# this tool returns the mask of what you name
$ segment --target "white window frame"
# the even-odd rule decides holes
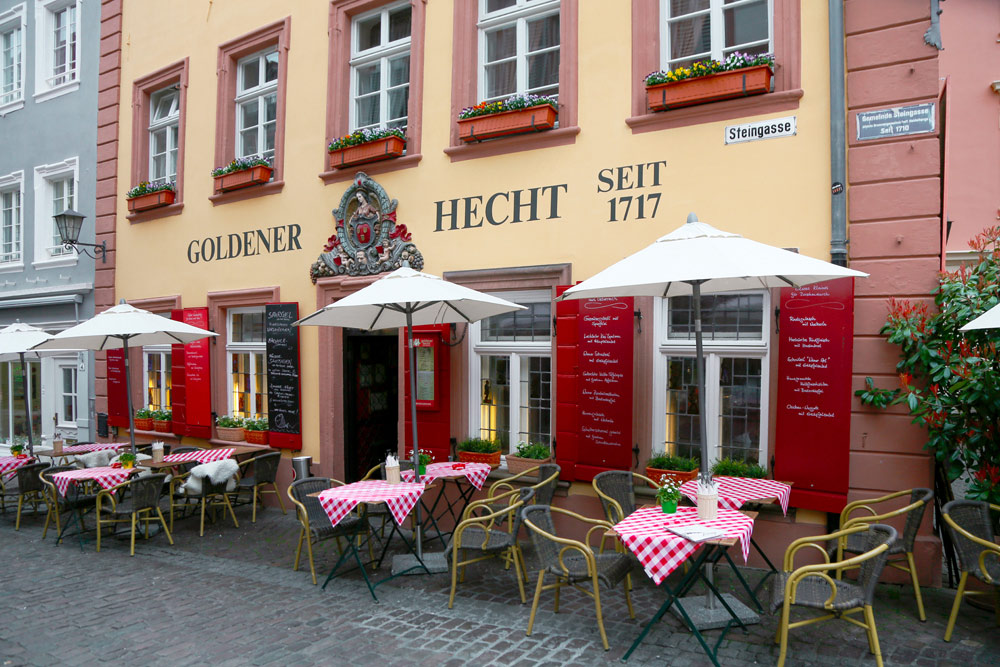
[[[394,126],[405,130],[408,122],[409,108],[401,126],[397,123],[399,119],[388,119],[389,99],[389,90],[411,86],[409,71],[406,84],[392,86],[390,82],[390,62],[405,53],[411,58],[412,21],[411,34],[406,37],[389,43],[389,14],[403,7],[409,6],[408,2],[390,4],[376,10],[360,14],[352,18],[351,26],[350,97],[349,114],[350,132],[356,131],[360,127],[369,128],[389,127],[388,122],[397,122]],[[379,121],[372,125],[359,126],[357,116],[358,81],[357,68],[370,65],[376,62],[380,65],[379,105]],[[362,51],[358,50],[360,24],[376,15],[381,15],[381,37],[379,46]],[[374,93],[365,93],[368,97]]]
[[[701,60],[724,60],[724,50],[741,50],[763,44],[763,39],[725,48],[725,28],[723,9],[730,10],[736,9],[746,4],[752,4],[758,0],[734,0],[726,5],[724,0],[709,0],[709,9],[689,13],[681,16],[686,17],[706,14],[710,15],[710,28],[711,50],[678,59],[674,63],[692,59]],[[660,0],[660,58],[661,68],[665,70],[672,69],[670,55],[671,50],[669,25],[672,21],[670,14],[670,0]],[[768,24],[767,52],[773,53],[774,45],[774,21],[773,0],[766,0]]]
[[[81,375],[86,382],[86,376],[79,371],[77,358],[56,358],[55,363],[55,371],[57,380],[55,413],[57,417],[55,429],[76,429],[80,420],[80,387]],[[64,400],[67,395],[64,389],[64,372],[71,369],[75,384],[73,393],[74,413],[74,420],[67,420],[63,414]]]
[[[57,230],[53,216],[52,202],[53,192],[53,182],[71,177],[74,183],[74,203],[77,207],[80,200],[79,157],[72,157],[58,163],[36,166],[34,172],[34,260],[31,264],[37,268],[50,268],[74,265],[78,262],[78,252],[74,249],[62,254],[53,252],[53,240]]]
[[[172,406],[167,399],[167,378],[171,360],[172,345],[153,345],[143,347],[142,375],[143,379],[143,406],[148,409],[152,409],[149,400],[149,371],[148,360],[150,356],[160,356],[160,387],[159,410],[171,410]]]
[[[248,307],[229,308],[226,312],[227,338],[226,349],[226,382],[228,415],[234,415],[236,408],[234,401],[232,359],[232,354],[250,353],[251,366],[250,371],[251,382],[256,376],[256,354],[262,354],[264,358],[264,368],[262,373],[266,379],[266,334],[265,340],[258,343],[250,342],[233,342],[233,315],[247,313],[265,313],[265,306],[252,306]],[[250,418],[255,417],[251,413]],[[257,393],[252,391],[251,394]]]
[[[81,50],[83,42],[82,35],[82,0],[35,0],[35,92],[33,97],[36,102],[43,102],[78,90],[80,84]],[[75,11],[75,32],[76,60],[74,66],[58,76],[54,72],[54,37],[56,14],[72,6]],[[63,77],[63,81],[55,82],[58,77]]]
[[[3,36],[14,31],[18,32],[19,56],[15,64],[19,86],[5,96],[0,89],[0,118],[8,113],[23,108],[26,72],[26,37],[27,33],[26,24],[26,5],[22,3],[0,14],[0,82],[2,79],[3,53],[2,55]]]
[[[530,93],[527,81],[527,21],[561,13],[561,4],[559,0],[518,0],[515,6],[487,14],[487,0],[479,0],[480,6],[477,28],[478,42],[477,89],[477,98],[479,102],[507,98],[509,94],[494,98],[486,97],[486,32],[516,22],[516,90],[510,95]],[[562,50],[561,38],[558,47],[540,50],[531,53]],[[558,99],[558,93],[551,97]]]
[[[0,401],[4,403],[8,418],[7,424],[0,428],[1,434],[4,430],[11,435],[4,440],[0,435],[0,441],[9,446],[13,441],[14,435],[14,420],[23,415],[23,411],[14,409],[14,401],[15,393],[20,396],[20,392],[11,391],[6,394],[0,394]],[[26,385],[30,395],[32,391],[32,367],[38,368],[39,383],[44,387],[42,361],[37,359],[33,360],[26,359]],[[8,389],[14,387],[14,367],[20,362],[12,361],[0,366],[0,374],[6,369]],[[45,414],[41,399],[37,405],[32,402],[32,411],[41,414]],[[41,433],[33,433],[37,437],[41,438]]]
[[[521,373],[520,362],[522,357],[546,357],[550,359],[551,381],[555,376],[551,336],[549,340],[528,342],[497,342],[481,340],[482,323],[477,321],[468,325],[469,367],[469,428],[471,437],[479,437],[481,426],[481,389],[482,385],[481,356],[510,355],[510,374],[509,383],[511,395],[510,406],[510,450],[502,454],[514,453],[520,438],[521,426]],[[494,292],[491,295],[524,305],[552,301],[550,289]],[[550,427],[554,425],[555,405],[555,396],[553,392],[550,396]],[[550,443],[555,434],[550,432]]]
[[[148,130],[149,161],[148,166],[148,181],[164,181],[175,182],[177,177],[176,173],[179,137],[180,105],[180,92],[177,85],[172,85],[156,91],[150,95]],[[154,136],[161,132],[165,132],[165,169],[167,173],[162,176],[154,177],[154,159],[157,155],[154,151]],[[173,95],[174,99],[171,112],[165,117],[160,119],[154,118],[159,99],[166,95]],[[174,171],[170,173],[171,155],[173,155],[173,161]],[[176,131],[171,133],[171,127]]]
[[[720,458],[721,390],[719,386],[721,366],[720,357],[736,357],[761,359],[760,431],[758,463],[767,468],[769,449],[769,392],[770,342],[769,317],[771,300],[769,290],[725,293],[730,295],[751,293],[763,295],[762,308],[761,338],[756,340],[704,340],[706,388],[706,407],[710,465]],[[664,437],[666,429],[667,356],[695,358],[696,339],[668,339],[668,299],[657,298],[654,307],[654,328],[656,344],[651,392],[653,404],[653,429],[651,450],[654,454],[664,452],[666,447]]]
[[[236,66],[236,79],[237,91],[235,99],[235,157],[265,157],[265,150],[247,154],[243,152],[242,141],[243,122],[241,107],[246,103],[256,99],[258,104],[257,147],[263,149],[266,142],[266,125],[264,119],[265,98],[271,95],[275,95],[275,147],[270,156],[273,160],[277,145],[277,133],[278,83],[280,76],[280,61],[281,55],[277,46],[272,46],[240,59]],[[258,60],[259,74],[259,84],[249,89],[242,90],[242,68],[244,64],[253,60]],[[275,80],[264,83],[264,76],[266,69],[266,56],[277,52],[279,60],[279,70]]]
[[[24,236],[24,171],[17,171],[0,177],[0,273],[24,270],[25,241]],[[16,194],[18,202],[17,236],[19,240],[15,258],[4,261],[3,244],[3,196],[9,193]]]

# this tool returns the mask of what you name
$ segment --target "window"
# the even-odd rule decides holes
[[[351,130],[382,127],[406,127],[409,94],[410,66],[411,8],[407,5],[383,9],[354,19],[352,27],[352,87]]]
[[[223,44],[219,48],[215,164],[224,165],[238,157],[260,156],[273,159],[272,182],[260,186],[231,192],[214,194],[209,197],[214,205],[279,192],[283,187],[283,150],[288,48],[290,36],[290,16],[285,19]]]
[[[158,181],[163,180],[176,181],[180,113],[179,108],[180,93],[174,86],[152,94],[150,101],[150,114],[148,130],[149,136],[149,181]]]
[[[234,308],[227,311],[228,326],[227,357],[229,396],[229,414],[244,418],[261,419],[267,417],[266,343],[264,335],[264,310],[261,306],[253,308]]]
[[[0,264],[18,263],[22,262],[22,227],[23,172],[17,172],[8,176],[0,177]]]
[[[559,92],[560,34],[559,2],[555,0],[545,2],[538,0],[481,0],[479,31],[480,66],[479,71],[479,101],[502,99],[515,94],[533,94],[557,97]]]
[[[706,404],[708,420],[708,441],[718,445],[710,454],[713,460],[724,457],[766,464],[766,451],[767,403],[768,332],[767,325],[768,293],[751,293],[731,293],[702,296],[702,311],[706,365]],[[700,457],[700,428],[692,297],[673,297],[663,304],[657,329],[661,331],[657,366],[654,372],[654,405],[665,406],[656,417],[654,436],[653,451],[666,451],[673,454]]]
[[[37,436],[42,433],[41,416],[42,407],[41,386],[41,367],[38,361],[25,360],[26,375],[22,373],[20,362],[0,362],[0,440],[10,443],[14,437],[26,438],[27,434],[24,398],[26,394],[30,396],[32,431]]]
[[[147,346],[143,348],[144,358],[143,362],[145,387],[144,406],[150,410],[171,410],[171,346]]]
[[[75,362],[70,364],[58,364],[59,387],[58,391],[57,420],[57,427],[75,427],[78,417],[78,402],[77,367]]]
[[[23,106],[25,61],[24,48],[25,22],[24,4],[0,14],[0,115]]]
[[[473,390],[471,431],[481,437],[500,440],[504,452],[513,452],[519,442],[551,443],[552,408],[551,325],[552,318],[551,297],[547,290],[524,292],[501,292],[496,295],[523,305],[528,309],[495,316],[469,326],[475,360],[471,364],[470,386]]]
[[[75,90],[79,87],[80,0],[35,0],[36,4],[36,85],[35,98],[38,102]]]
[[[75,181],[73,175],[49,181],[51,193],[51,212],[53,216],[69,209],[75,209]],[[48,249],[50,256],[55,257],[73,253],[72,249],[64,246],[58,229],[53,221],[52,227],[52,244]]]
[[[59,266],[77,263],[78,256],[74,249],[63,247],[53,216],[67,209],[76,209],[78,204],[77,196],[79,185],[78,158],[74,157],[59,163],[35,167],[35,201],[34,264],[39,265]],[[80,240],[88,242],[84,237]]]
[[[709,59],[723,60],[735,51],[754,54],[770,52],[772,40],[768,0],[662,0],[664,21],[661,27],[661,65],[665,70],[689,65],[696,61]]]

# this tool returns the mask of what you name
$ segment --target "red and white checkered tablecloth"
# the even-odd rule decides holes
[[[86,444],[64,446],[62,452],[67,455],[84,454],[96,451],[101,451],[105,450],[122,448],[128,446],[128,443],[90,443]]]
[[[464,463],[441,462],[427,464],[425,474],[421,476],[421,481],[428,485],[437,479],[464,477],[478,490],[482,488],[491,470],[491,465],[483,463]],[[401,479],[405,482],[413,482],[415,475],[412,469],[400,470]]]
[[[164,457],[164,462],[175,463],[179,463],[195,461],[202,463],[206,463],[226,459],[231,457],[234,449],[230,448],[223,448],[219,449],[209,449],[171,454]]]
[[[692,524],[698,524],[724,530],[726,538],[739,538],[744,561],[748,556],[754,520],[737,511],[719,508],[716,520],[698,521],[696,507],[678,507],[676,514],[664,514],[659,507],[642,507],[615,525],[614,529],[624,543],[638,558],[650,578],[658,585],[674,570],[699,548],[699,543],[692,542],[666,530],[665,526],[670,525],[678,526]]]
[[[319,500],[334,527],[360,503],[369,503],[386,502],[396,524],[401,525],[418,501],[425,488],[424,483],[402,483],[394,484],[381,480],[367,480],[321,491]]]
[[[35,459],[29,456],[24,458],[20,458],[13,456],[7,456],[3,457],[0,457],[0,475],[11,472],[24,465],[35,462]]]
[[[66,471],[53,474],[52,479],[61,496],[65,496],[70,484],[78,480],[95,480],[103,489],[109,489],[127,480],[134,473],[138,471],[134,468],[130,469],[106,467],[97,467]]]
[[[784,514],[787,514],[791,487],[787,484],[773,480],[731,477],[713,477],[718,484],[719,507],[735,510],[747,502],[772,498],[777,498]],[[691,480],[683,484],[680,488],[681,493],[696,503],[698,490],[697,480]]]

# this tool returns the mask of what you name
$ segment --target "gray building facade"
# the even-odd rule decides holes
[[[19,320],[55,333],[94,315],[95,262],[102,262],[62,246],[53,216],[70,207],[85,216],[80,242],[95,243],[97,107],[101,3],[88,0],[0,0],[0,326]],[[75,353],[29,362],[25,378],[18,363],[0,363],[0,447],[26,432],[23,400],[25,383],[31,397],[33,428],[48,443],[57,433],[68,440],[91,440],[95,435],[93,353]]]

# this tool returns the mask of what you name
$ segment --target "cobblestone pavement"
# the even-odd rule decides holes
[[[616,590],[602,597],[611,651],[603,652],[590,599],[574,591],[563,592],[561,613],[553,614],[551,593],[544,597],[532,637],[524,636],[530,607],[520,604],[515,580],[495,560],[469,567],[466,583],[459,587],[454,609],[447,610],[449,575],[399,577],[378,589],[380,604],[373,603],[357,572],[336,580],[324,591],[311,584],[308,570],[291,571],[299,526],[292,515],[270,507],[251,525],[249,507],[237,508],[240,528],[220,520],[200,539],[195,518],[178,522],[172,548],[161,535],[137,543],[135,557],[130,559],[128,539],[104,539],[99,555],[90,541],[82,549],[74,538],[57,547],[52,536],[41,540],[43,517],[24,516],[20,532],[14,532],[11,511],[0,518],[0,665],[198,665],[567,665],[615,664],[664,598],[644,575],[634,576],[636,620],[629,620],[622,594]],[[928,622],[918,623],[911,591],[892,584],[879,586],[875,610],[885,664],[942,665],[1000,664],[1000,635],[992,613],[964,605],[951,644],[941,640],[955,591],[924,588]],[[874,665],[862,630],[840,620],[791,631],[788,665]],[[710,665],[694,638],[671,616],[659,624],[629,660],[630,665]],[[722,665],[775,664],[779,651],[772,641],[777,619],[768,613],[746,633],[731,631],[718,653]],[[321,581],[335,560],[333,542],[317,546],[317,569]],[[720,567],[720,585],[732,591],[734,582]],[[750,571],[753,582],[762,573]]]

